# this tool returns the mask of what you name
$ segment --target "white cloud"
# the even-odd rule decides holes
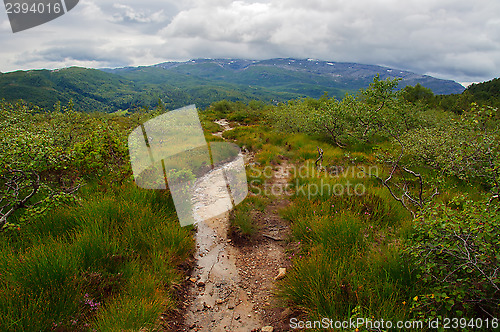
[[[155,11],[146,10],[140,9],[135,9],[128,5],[122,4],[114,4],[113,7],[117,9],[119,12],[113,15],[113,21],[117,22],[134,23],[156,23],[165,21],[167,18],[163,10]]]
[[[76,63],[97,66],[143,65],[170,60],[184,60],[201,57],[238,57],[259,59],[277,57],[310,57],[334,61],[347,61],[386,65],[464,82],[486,80],[497,76],[500,71],[500,2],[496,0],[471,1],[467,0],[308,0],[238,0],[187,0],[174,2],[149,0],[140,1],[122,0],[117,3],[107,0],[81,0],[79,5],[65,16],[46,25],[18,34],[12,34],[4,21],[0,21],[0,42],[3,47],[0,53],[0,70],[5,71],[20,68],[47,67],[52,68]]]

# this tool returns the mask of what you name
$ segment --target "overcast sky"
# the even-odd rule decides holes
[[[331,61],[341,61],[383,65],[458,81],[463,83],[484,81],[500,76],[500,0],[241,0],[187,0],[183,1],[159,0],[80,0],[79,4],[67,14],[39,27],[13,34],[4,7],[0,9],[0,71],[5,72],[21,69],[58,68],[75,65],[96,68],[147,65],[173,60],[187,60],[195,58],[230,58],[263,59],[279,57],[312,58]]]

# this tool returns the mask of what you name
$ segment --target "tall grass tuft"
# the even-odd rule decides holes
[[[170,291],[172,285],[180,283],[182,276],[176,265],[185,261],[193,251],[194,243],[189,228],[181,228],[177,220],[173,203],[165,192],[147,191],[128,184],[124,186],[93,191],[87,189],[83,191],[78,203],[61,207],[25,226],[17,236],[0,238],[0,253],[4,257],[0,263],[0,331],[46,331],[54,329],[73,330],[87,330],[91,326],[101,331],[137,330],[144,327],[154,327],[161,312],[173,308],[175,300]]]
[[[258,227],[254,221],[253,217],[257,211],[264,212],[268,200],[266,198],[259,196],[248,196],[242,203],[235,207],[235,209],[230,212],[230,233],[236,237],[248,239],[252,237],[257,231]]]
[[[296,193],[292,198],[292,204],[281,212],[283,217],[290,221],[294,241],[300,244],[299,251],[290,257],[293,261],[293,268],[285,279],[281,282],[278,293],[288,304],[302,311],[307,318],[318,319],[325,317],[336,320],[344,320],[359,317],[370,317],[398,320],[408,318],[409,310],[403,303],[409,303],[410,296],[414,293],[414,277],[398,253],[399,237],[409,228],[405,220],[411,220],[410,214],[383,189],[375,185],[371,179],[354,172],[332,176],[319,175],[303,177],[298,176],[293,181]],[[365,188],[362,195],[335,194],[325,189],[334,185],[347,186],[348,182],[352,185],[362,184]],[[297,190],[301,187],[315,186],[320,189],[323,184],[325,190],[320,190],[310,195],[307,189],[303,191]]]

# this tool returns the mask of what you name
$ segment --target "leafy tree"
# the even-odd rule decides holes
[[[319,107],[319,108],[310,113],[312,123],[311,130],[315,133],[328,138],[336,145],[340,147],[345,147],[349,135],[352,130],[351,125],[353,120],[350,115],[350,111],[346,104],[333,99],[329,100],[325,99]]]
[[[0,105],[0,227],[10,226],[6,220],[21,209],[33,209],[60,195],[43,181],[43,176],[63,169],[70,157],[58,144],[57,135],[63,135],[57,129],[49,126],[40,125],[36,119],[40,114],[38,109],[30,109],[24,104],[18,104],[14,105],[3,102]],[[71,192],[75,189],[67,187],[66,192]],[[62,181],[62,177],[58,178]]]
[[[431,89],[425,88],[418,82],[414,87],[410,86],[406,86],[402,92],[402,97],[407,101],[411,103],[415,103],[420,102],[426,104],[430,104],[434,102],[434,94]]]

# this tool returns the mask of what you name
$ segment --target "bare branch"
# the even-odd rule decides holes
[[[367,175],[375,178],[381,182],[383,186],[387,188],[392,197],[397,201],[401,203],[403,207],[411,213],[413,218],[415,218],[416,214],[407,206],[403,199],[404,193],[401,198],[397,196],[396,196],[388,182],[392,176],[392,174],[388,179],[384,180],[375,174],[370,174],[365,172],[362,168],[358,167],[359,170],[363,173]]]
[[[421,174],[415,172],[406,168],[407,167],[402,167],[403,170],[419,179],[419,198],[418,203],[416,200],[415,202],[421,209],[423,206],[423,180]]]
[[[318,168],[318,162],[319,164],[319,168],[321,168],[323,159],[323,153],[324,153],[323,149],[318,146],[318,148],[317,146],[319,156],[317,160],[316,159],[315,164],[316,168]]]
[[[15,169],[6,171],[12,176],[2,176],[5,182],[5,187],[7,188],[7,192],[11,191],[14,198],[15,197],[10,209],[0,217],[0,227],[6,224],[8,218],[16,211],[21,208],[25,208],[27,204],[39,190],[40,186],[40,177],[37,173],[33,171],[28,174],[24,171]],[[28,189],[28,193],[24,194],[24,197],[20,198],[23,194],[24,189]],[[24,181],[29,181],[29,184],[23,185]],[[9,204],[2,207],[2,209],[9,205]]]
[[[328,125],[324,124],[325,129],[329,132],[334,142],[338,147],[342,148],[346,147],[338,141],[337,136],[333,131]]]

